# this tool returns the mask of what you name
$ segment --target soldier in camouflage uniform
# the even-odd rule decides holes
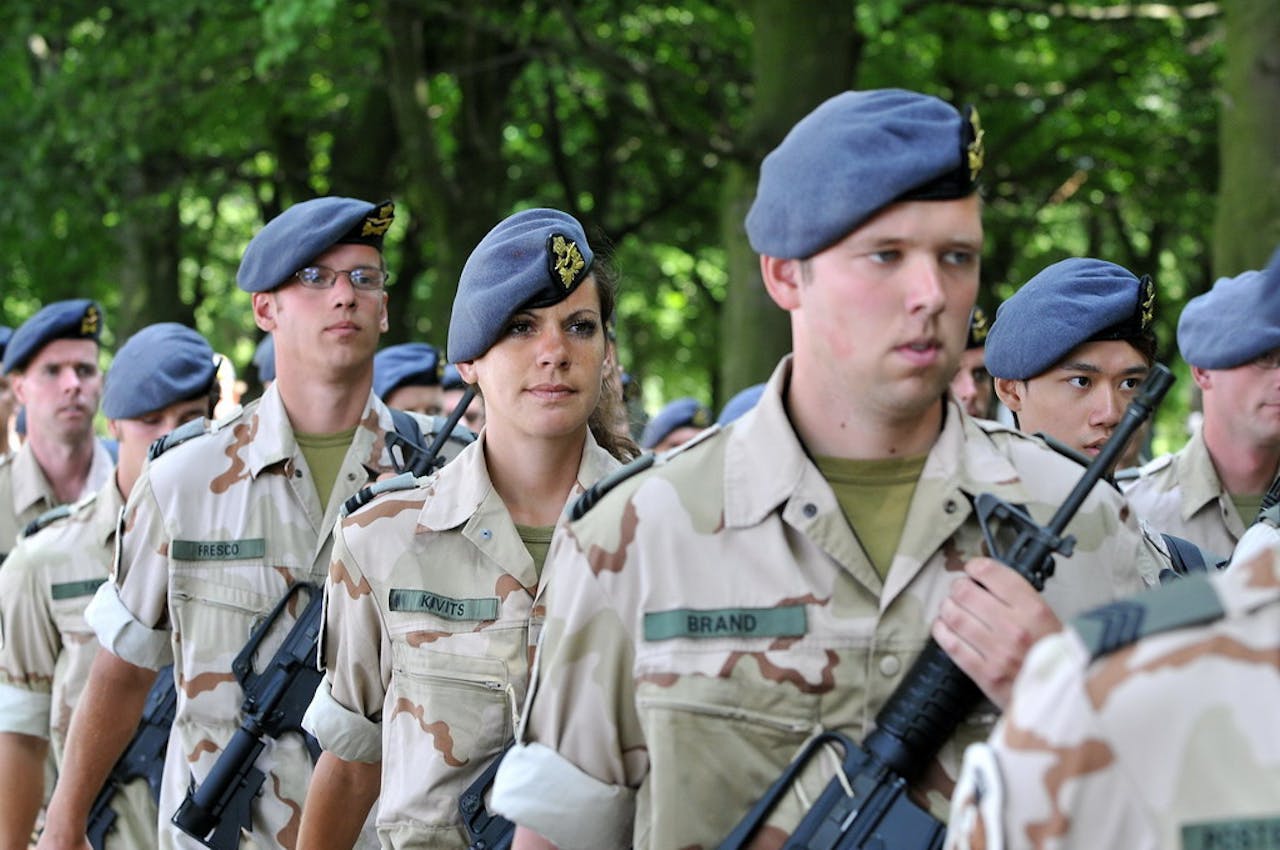
[[[99,645],[84,617],[84,610],[96,588],[106,580],[113,558],[120,511],[142,469],[149,445],[180,424],[209,415],[216,401],[216,364],[212,349],[196,331],[170,322],[143,328],[116,355],[107,375],[102,407],[113,436],[120,441],[120,462],[113,477],[98,492],[70,506],[57,507],[34,522],[35,529],[16,548],[0,574],[0,784],[0,847],[26,847],[43,796],[45,755],[51,740],[56,761],[60,762],[72,713]],[[144,781],[130,783],[114,801],[117,822],[105,845],[112,848],[155,848],[157,811]]]
[[[459,813],[459,798],[510,741],[526,691],[536,616],[534,605],[548,544],[566,502],[619,465],[611,450],[627,460],[638,452],[628,439],[608,432],[622,399],[602,396],[606,365],[605,324],[612,316],[614,296],[577,220],[557,210],[531,209],[506,218],[481,241],[462,270],[449,331],[449,355],[466,381],[478,384],[488,402],[482,437],[434,477],[386,484],[390,490],[345,518],[335,532],[334,557],[326,586],[325,677],[305,721],[324,748],[304,810],[302,842],[308,848],[346,848],[381,785],[376,821],[383,848],[465,848],[470,844]]]
[[[1084,614],[1067,630],[1042,640],[1028,657],[1009,708],[988,743],[969,747],[953,803],[954,814],[947,840],[948,850],[1056,850],[1110,848],[1133,850],[1280,849],[1280,534],[1276,509],[1244,534],[1225,573],[1193,576],[1150,593]]]
[[[965,349],[961,356],[958,370],[949,387],[953,396],[969,415],[981,418],[990,418],[992,414],[991,408],[994,391],[991,376],[985,364],[985,345],[990,326],[985,310],[975,305],[970,317]]]
[[[1156,294],[1150,276],[1139,277],[1117,264],[1091,258],[1068,258],[1042,269],[1000,306],[985,345],[986,367],[994,379],[995,391],[1022,430],[1044,434],[1086,457],[1096,456],[1118,425],[1154,361],[1156,340],[1152,328]]]
[[[242,720],[243,691],[230,666],[256,626],[296,582],[321,583],[329,562],[332,526],[344,501],[394,465],[384,439],[396,422],[371,390],[373,354],[387,321],[382,239],[394,215],[391,205],[329,197],[298,203],[267,224],[248,245],[236,279],[251,294],[255,322],[275,338],[277,379],[266,393],[238,415],[202,428],[178,430],[159,447],[126,505],[113,581],[100,587],[85,615],[105,649],[98,654],[69,735],[63,775],[52,802],[41,848],[81,847],[88,801],[135,726],[153,672],[172,660],[178,697],[160,802],[160,847],[200,847],[169,822],[192,782],[201,783]],[[241,846],[293,848],[312,764],[302,737],[291,733],[267,742],[255,765],[265,776],[262,792],[252,803],[252,827]],[[259,652],[259,665],[271,657],[302,607],[286,607]]]
[[[83,298],[47,304],[14,332],[4,350],[3,369],[18,402],[26,407],[28,438],[14,454],[0,457],[0,562],[4,561],[27,525],[46,511],[96,492],[109,478],[113,462],[108,452],[93,435],[93,422],[101,391],[98,340],[102,324],[101,307],[95,302]]]
[[[1139,514],[1157,530],[1185,538],[1220,558],[1230,554],[1248,524],[1254,519],[1263,494],[1280,471],[1280,299],[1276,295],[1280,280],[1280,254],[1276,255],[1265,272],[1252,271],[1217,281],[1211,291],[1190,300],[1178,320],[1178,345],[1203,396],[1203,421],[1180,452],[1155,459],[1142,468],[1139,479],[1128,485],[1125,492]]]
[[[978,119],[934,98],[899,89],[839,94],[802,120],[766,160],[747,226],[771,298],[790,313],[794,352],[780,363],[757,405],[726,430],[712,429],[591,502],[583,498],[552,545],[545,623],[521,734],[498,774],[493,807],[521,825],[516,847],[665,848],[715,847],[813,733],[834,728],[859,739],[932,632],[946,651],[993,696],[1001,698],[1032,639],[1060,626],[1056,618],[1143,587],[1139,568],[1154,572],[1154,558],[1116,491],[1099,487],[1090,495],[1072,527],[1080,542],[1072,558],[1061,561],[1043,599],[1016,573],[986,557],[971,500],[986,491],[1023,505],[1043,523],[1080,475],[1080,468],[1031,437],[969,417],[946,397],[977,290],[982,233],[975,182],[982,157]],[[944,814],[963,744],[986,735],[996,712],[989,706],[967,719],[927,772],[921,788]],[[803,808],[799,794],[777,808],[762,840],[771,847],[791,832]],[[810,801],[830,777],[831,763],[818,758],[800,782]]]

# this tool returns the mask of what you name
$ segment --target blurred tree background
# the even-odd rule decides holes
[[[826,97],[847,88],[904,86],[979,107],[986,132],[984,305],[991,308],[1042,267],[1067,255],[1095,255],[1155,276],[1161,295],[1158,318],[1164,360],[1176,359],[1174,331],[1181,305],[1221,276],[1264,264],[1280,237],[1280,5],[1273,0],[1147,3],[1023,0],[782,0],[651,2],[534,0],[469,5],[431,0],[55,0],[8,0],[0,12],[0,102],[11,141],[0,149],[2,275],[0,322],[15,326],[46,300],[89,294],[106,304],[110,344],[154,320],[192,322],[245,372],[258,335],[234,276],[240,252],[261,223],[291,203],[324,193],[397,201],[397,218],[388,243],[393,324],[387,343],[421,338],[443,346],[454,283],[471,247],[500,218],[523,206],[551,205],[576,214],[622,275],[618,333],[623,364],[641,380],[649,410],[678,395],[696,395],[717,408],[735,389],[762,380],[789,343],[787,321],[766,299],[741,225],[760,160],[794,121]],[[1185,369],[1179,397],[1162,412],[1161,445],[1178,445],[1190,395]]]

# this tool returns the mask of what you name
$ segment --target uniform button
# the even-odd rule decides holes
[[[303,473],[301,469],[297,469],[296,471],[295,469],[295,477],[299,479],[303,477]]]
[[[879,662],[879,668],[883,675],[887,677],[891,677],[897,674],[901,668],[901,662],[896,656],[888,655],[881,658]]]
[[[492,530],[485,528],[480,531],[480,537],[484,540],[489,541],[492,537]]]
[[[818,513],[818,509],[816,505],[812,503],[806,503],[803,508],[803,513],[805,517],[810,518],[814,517]]]
[[[355,481],[356,477],[355,473],[349,473],[347,477],[348,481]]]
[[[958,507],[956,501],[949,498],[944,505],[944,510],[947,514],[951,514],[955,512]]]

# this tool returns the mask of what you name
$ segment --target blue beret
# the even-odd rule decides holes
[[[763,394],[766,384],[760,383],[748,387],[735,394],[724,406],[717,420],[717,424],[727,425],[739,418],[755,406]]]
[[[147,326],[135,333],[116,353],[106,376],[102,402],[103,415],[110,419],[136,419],[179,402],[207,394],[216,379],[217,364],[213,350],[199,332],[178,323],[167,322]]]
[[[246,249],[237,273],[237,284],[248,293],[270,291],[282,285],[296,272],[336,244],[366,244],[381,250],[383,238],[394,217],[394,205],[389,201],[376,205],[366,201],[342,197],[323,197],[295,204],[266,224],[252,239]]]
[[[983,135],[974,110],[963,116],[956,108],[937,98],[898,88],[845,93],[829,99],[796,124],[779,145],[763,161],[755,199],[745,221],[750,244],[757,253],[780,258],[807,258],[840,240],[889,204],[907,200],[938,200],[964,197],[974,192],[983,160]]]
[[[259,382],[263,384],[274,381],[276,376],[274,339],[272,335],[268,334],[258,342],[252,361],[257,371]]]
[[[651,449],[672,432],[680,428],[688,426],[703,428],[710,427],[711,417],[709,410],[694,398],[687,397],[675,400],[669,403],[652,419],[645,426],[640,441],[641,448]]]
[[[5,351],[8,343],[13,333],[12,329],[6,326],[0,325],[0,363],[2,363]]]
[[[52,303],[45,306],[14,331],[5,349],[3,365],[5,374],[24,368],[48,343],[58,339],[91,339],[97,343],[102,329],[102,308],[97,302],[87,299],[71,299]]]
[[[519,310],[550,306],[567,298],[590,272],[594,257],[580,223],[570,215],[553,209],[535,208],[516,213],[495,226],[474,249],[463,268],[453,303],[447,346],[448,359],[453,363],[479,358],[497,341],[507,321]]]
[[[1243,365],[1268,352],[1280,347],[1280,249],[1264,271],[1247,271],[1234,277],[1225,277],[1216,281],[1210,291],[1190,300],[1183,309],[1177,326],[1177,342],[1183,358],[1191,365],[1205,369],[1229,369]]]
[[[383,398],[402,385],[440,386],[445,364],[434,346],[424,343],[406,343],[387,347],[377,352],[374,358],[373,388],[376,395]]]
[[[1155,304],[1155,288],[1149,276],[1140,278],[1119,265],[1093,258],[1070,258],[1044,268],[998,308],[994,323],[985,341],[985,367],[993,377],[1025,381],[1046,372],[1082,343],[1103,340],[1138,340],[1150,337]]]

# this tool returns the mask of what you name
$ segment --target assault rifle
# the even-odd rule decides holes
[[[296,582],[254,632],[231,666],[245,694],[241,710],[245,718],[200,786],[192,786],[171,820],[173,824],[211,850],[238,850],[242,829],[251,830],[251,807],[266,777],[254,764],[270,738],[278,738],[289,731],[305,735],[300,724],[323,675],[317,667],[317,640],[322,624],[322,591],[312,583]],[[292,598],[303,588],[309,591],[309,601],[267,666],[260,672],[254,672],[253,658]],[[305,737],[314,758],[319,752],[313,739]]]
[[[784,846],[784,850],[846,850],[888,848],[937,850],[942,847],[946,827],[906,794],[957,727],[982,700],[982,692],[931,638],[918,658],[876,716],[875,727],[861,746],[839,732],[829,731],[815,737],[720,845],[719,850],[744,848],[817,750],[832,743],[843,747],[842,773],[830,781]],[[1024,510],[986,492],[975,499],[975,511],[990,552],[1041,591],[1054,569],[1053,553],[1071,556],[1075,539],[1062,534],[1098,480],[1105,475],[1139,426],[1147,419],[1174,381],[1170,371],[1158,363],[1138,390],[1120,424],[1045,527],[1038,526]],[[997,541],[992,529],[998,521],[1002,540]]]
[[[447,417],[430,446],[423,448],[420,442],[421,430],[412,418],[400,411],[392,410],[397,429],[385,436],[389,450],[399,449],[399,457],[393,456],[397,473],[411,472],[415,478],[431,474],[444,464],[444,459],[439,455],[448,439],[454,435],[455,429],[476,395],[476,385],[468,385],[454,408]],[[462,434],[470,435],[469,430],[463,429]],[[433,422],[441,421],[436,417]]]
[[[133,737],[111,771],[93,803],[88,816],[86,836],[94,850],[103,850],[107,836],[115,826],[117,815],[112,806],[115,796],[130,782],[141,777],[147,781],[152,798],[158,803],[167,745],[176,707],[176,692],[171,665],[161,669],[147,696],[141,720]]]
[[[508,743],[504,748],[459,798],[459,810],[470,839],[468,850],[509,850],[513,842],[515,825],[510,821],[485,809],[484,796],[493,785],[501,762],[514,741]]]

